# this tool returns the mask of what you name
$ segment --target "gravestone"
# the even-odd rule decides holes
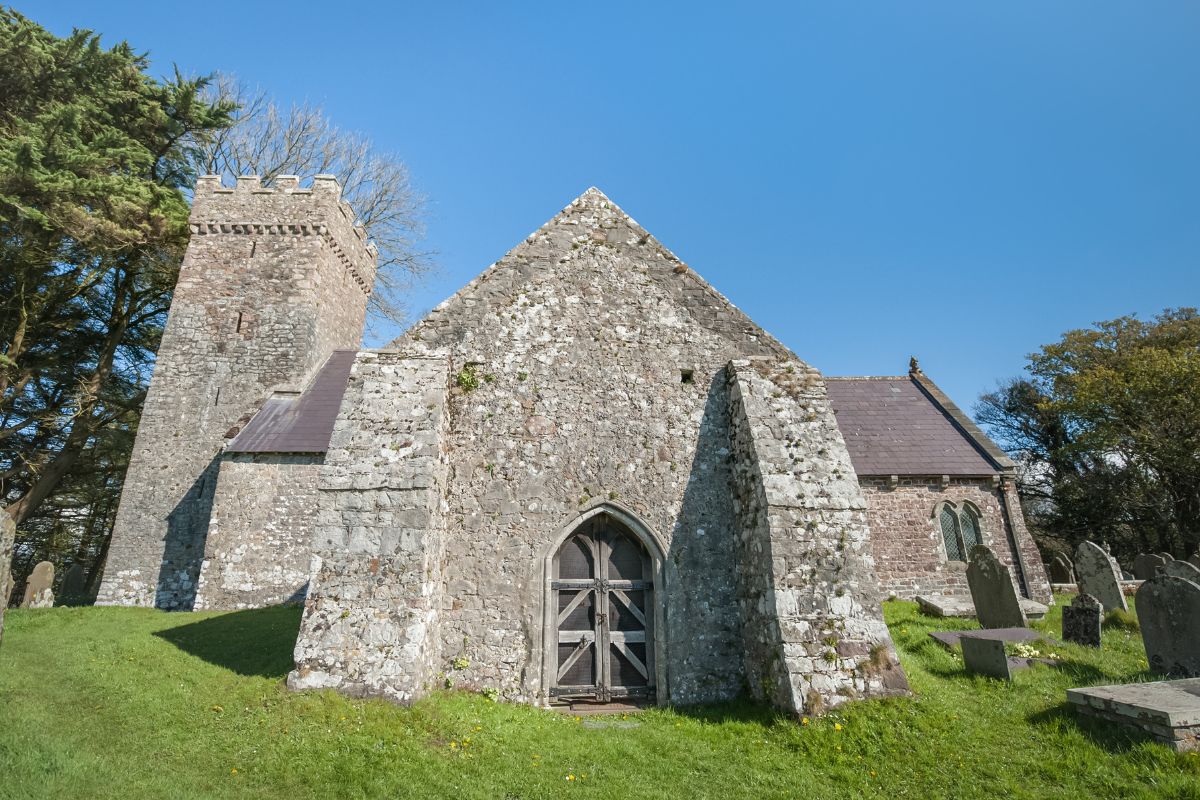
[[[1004,641],[989,639],[963,638],[961,643],[964,665],[969,672],[985,675],[1005,680],[1012,680],[1012,676],[1009,661],[1005,651]]]
[[[49,608],[53,606],[53,594],[52,589],[54,577],[54,565],[47,561],[42,561],[35,566],[28,580],[21,608]]]
[[[994,551],[985,545],[976,545],[971,551],[967,572],[967,579],[980,627],[987,628],[1027,627],[1027,620],[1018,598],[1008,567],[999,561]]]
[[[1062,625],[1062,634],[1065,641],[1092,647],[1101,647],[1101,623],[1103,608],[1099,600],[1089,594],[1079,594],[1070,605],[1063,608]]]
[[[1177,752],[1200,752],[1200,678],[1146,683],[1114,685],[1072,689],[1067,691],[1067,700],[1079,713],[1121,725],[1139,729]]]
[[[1116,561],[1095,543],[1085,540],[1077,547],[1074,560],[1079,592],[1091,595],[1100,601],[1105,611],[1116,609],[1127,611],[1128,607],[1120,585],[1120,572]]]
[[[16,527],[12,517],[0,506],[0,641],[2,641],[4,612],[8,604],[11,591],[11,563],[13,551]]]
[[[1188,561],[1174,560],[1164,566],[1161,574],[1185,579],[1200,584],[1200,568]]]
[[[1145,582],[1137,592],[1136,603],[1141,632],[1151,670],[1161,674],[1177,677],[1200,677],[1200,584],[1179,577],[1163,575]]]
[[[67,606],[83,605],[86,600],[86,574],[82,566],[77,563],[68,568],[64,575],[60,589],[60,604]]]
[[[1161,554],[1153,554],[1141,553],[1134,560],[1132,569],[1135,579],[1140,580],[1149,580],[1153,578],[1158,574],[1158,570],[1168,562]]]
[[[1188,560],[1189,562],[1198,567],[1200,567],[1200,550],[1198,552],[1192,555]]]
[[[1056,553],[1048,565],[1048,569],[1051,582],[1058,584],[1067,584],[1075,582],[1073,563],[1062,553]]]

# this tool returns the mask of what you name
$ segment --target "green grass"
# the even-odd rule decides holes
[[[1179,755],[1135,735],[1076,718],[1064,704],[1067,687],[1144,679],[1146,663],[1136,631],[1107,629],[1102,652],[1066,645],[1052,648],[1064,658],[1060,667],[1033,667],[1010,684],[964,675],[960,661],[925,634],[956,624],[924,617],[910,603],[888,603],[886,614],[916,696],[911,699],[857,703],[805,725],[747,703],[641,712],[637,728],[589,728],[575,718],[456,692],[441,693],[409,708],[345,699],[333,693],[289,693],[283,686],[299,615],[296,609],[180,614],[135,609],[87,608],[9,612],[0,659],[0,798],[312,797],[465,798],[879,798],[1200,798],[1200,755]],[[1057,636],[1061,617],[1056,608],[1038,627]]]

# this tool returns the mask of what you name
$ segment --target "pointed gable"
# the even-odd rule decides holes
[[[538,287],[558,282],[562,302],[569,303],[583,293],[649,292],[670,303],[671,309],[661,308],[660,313],[677,316],[730,342],[737,354],[796,357],[783,345],[768,334],[594,186],[581,195],[390,345],[397,348],[417,344],[430,348],[468,343],[473,337],[491,335],[503,320],[505,308],[522,305],[522,298]]]

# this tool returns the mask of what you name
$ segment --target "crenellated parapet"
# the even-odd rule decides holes
[[[198,236],[223,235],[248,236],[315,236],[324,241],[364,293],[369,294],[373,287],[378,251],[349,203],[342,198],[342,186],[333,175],[315,175],[310,186],[301,187],[299,176],[277,176],[266,186],[260,176],[239,176],[234,187],[225,186],[220,175],[206,175],[197,178],[190,221],[191,234]]]

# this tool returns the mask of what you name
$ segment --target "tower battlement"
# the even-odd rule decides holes
[[[277,176],[267,187],[260,176],[238,176],[234,187],[225,186],[220,175],[205,175],[197,179],[189,223],[192,235],[316,236],[325,239],[359,286],[367,294],[371,293],[378,251],[349,203],[342,198],[342,186],[334,175],[314,175],[310,186],[301,188],[298,175]]]

